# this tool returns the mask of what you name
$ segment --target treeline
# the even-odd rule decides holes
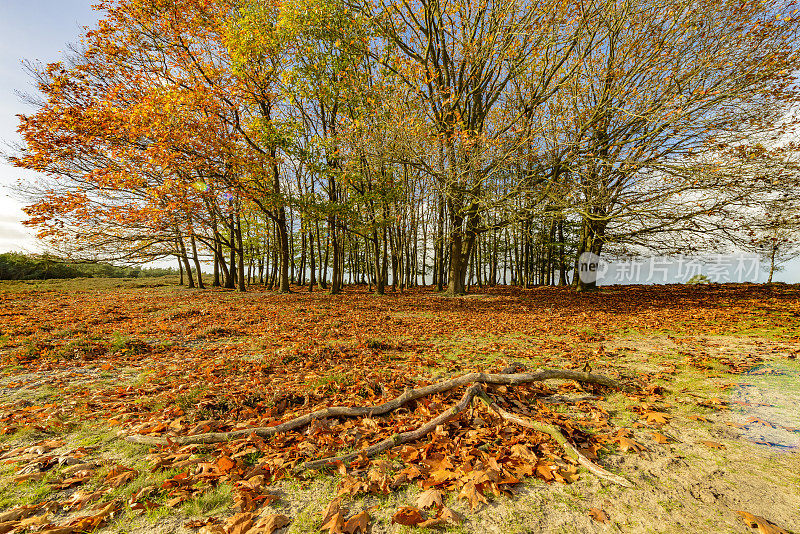
[[[75,263],[48,254],[36,255],[9,252],[0,254],[0,280],[35,280],[103,277],[110,278],[134,278],[157,277],[176,274],[177,270],[160,268],[122,267],[106,263]]]
[[[792,1],[600,0],[535,3],[524,0],[296,0],[277,2],[259,0],[103,1],[104,19],[87,33],[68,61],[30,68],[44,97],[35,114],[20,117],[25,144],[14,164],[45,173],[49,178],[24,185],[32,199],[28,223],[70,256],[144,261],[173,256],[190,286],[203,285],[201,267],[213,264],[213,284],[242,289],[257,282],[288,292],[291,282],[338,292],[348,283],[363,283],[378,292],[426,284],[459,295],[472,284],[572,284],[590,290],[595,284],[576,275],[582,255],[627,254],[746,247],[778,260],[791,250],[798,228],[798,186],[793,144],[781,141],[790,129],[785,113],[797,99],[795,77],[800,19]]]

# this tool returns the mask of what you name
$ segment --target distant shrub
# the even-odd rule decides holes
[[[703,285],[710,284],[711,280],[706,276],[701,274],[697,274],[692,277],[688,280],[686,282],[687,285]]]
[[[29,256],[12,252],[0,254],[0,279],[7,280],[22,280],[75,278],[81,276],[80,272],[70,265],[59,261],[54,257],[46,255]]]
[[[0,280],[31,280],[84,278],[134,278],[157,277],[175,274],[175,269],[130,267],[117,266],[107,263],[78,263],[47,254],[37,255],[28,255],[20,253],[11,252],[0,254]]]

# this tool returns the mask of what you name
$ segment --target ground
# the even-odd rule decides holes
[[[758,521],[762,532],[800,531],[800,363],[800,287],[781,285],[608,287],[594,294],[577,294],[567,289],[479,289],[468,297],[447,298],[423,289],[387,296],[368,295],[365,288],[351,288],[336,296],[299,290],[287,296],[264,291],[186,290],[169,279],[2,282],[0,300],[0,533],[30,530],[62,534],[98,529],[102,532],[302,533],[323,531],[426,532],[406,524],[435,518],[447,532],[754,532]],[[510,412],[556,426],[586,457],[634,484],[628,489],[595,476],[573,462],[548,435],[516,426],[478,402],[422,438],[373,457],[335,463],[320,471],[299,471],[304,461],[357,451],[443,414],[460,399],[466,387],[422,398],[386,415],[328,418],[265,438],[250,434],[249,428],[269,427],[326,406],[373,406],[410,390],[475,371],[497,373],[517,363],[529,371],[556,369],[587,371],[617,380],[626,390],[569,380],[552,380],[519,386],[485,386],[489,397]],[[210,444],[175,444],[178,437],[246,429],[246,436]],[[172,441],[166,446],[131,443],[137,437]]]

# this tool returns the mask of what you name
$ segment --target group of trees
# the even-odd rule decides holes
[[[787,114],[795,100],[793,69],[800,51],[795,43],[800,20],[791,0],[604,0],[537,2],[520,0],[117,0],[100,3],[105,18],[87,33],[68,61],[30,68],[43,95],[34,114],[19,117],[24,144],[14,164],[42,172],[47,178],[22,185],[31,197],[28,222],[69,255],[145,261],[174,255],[191,286],[204,280],[191,274],[214,262],[214,285],[243,288],[255,281],[288,292],[291,282],[340,292],[344,283],[365,283],[378,292],[428,283],[457,295],[471,284],[572,284],[587,289],[574,272],[581,253],[614,253],[651,248],[662,252],[728,244],[785,250],[797,219],[793,145],[780,140],[791,124]]]
[[[104,263],[77,263],[61,258],[46,254],[32,255],[11,252],[0,254],[0,280],[28,280],[61,279],[102,277],[113,278],[134,278],[157,277],[176,273],[173,269],[155,268],[125,267]]]

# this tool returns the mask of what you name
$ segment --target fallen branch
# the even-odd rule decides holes
[[[371,458],[397,446],[418,440],[434,430],[438,426],[444,424],[458,416],[470,405],[473,399],[477,397],[502,418],[508,421],[549,435],[564,449],[567,454],[598,477],[625,487],[634,487],[631,482],[600,467],[581,454],[564,436],[555,426],[542,423],[509,412],[503,409],[490,399],[480,384],[474,384],[467,390],[458,403],[423,425],[414,430],[394,435],[376,444],[357,452],[314,460],[301,464],[295,468],[295,472],[318,469],[344,462],[349,462],[359,457]]]
[[[295,472],[318,469],[340,462],[349,462],[361,456],[373,457],[399,445],[415,441],[423,437],[434,430],[438,425],[442,425],[455,418],[468,407],[474,397],[484,392],[480,384],[474,384],[467,390],[458,403],[423,425],[414,430],[396,434],[376,444],[357,452],[339,456],[324,458],[307,462],[296,467]]]
[[[486,393],[482,391],[476,395],[492,410],[505,420],[536,431],[548,434],[557,442],[562,446],[566,453],[580,464],[585,467],[593,474],[601,478],[625,487],[633,487],[633,484],[623,477],[614,474],[606,470],[592,462],[578,451],[555,426],[535,421],[523,416],[518,415],[507,411],[500,407],[485,394]]]
[[[318,419],[341,417],[371,417],[388,413],[412,401],[431,395],[445,392],[466,385],[478,383],[494,385],[515,385],[526,384],[553,379],[563,379],[606,386],[626,391],[631,389],[619,382],[604,376],[580,371],[545,369],[530,373],[495,374],[489,373],[471,373],[416,389],[407,390],[399,396],[385,403],[369,407],[350,407],[338,406],[321,409],[270,427],[258,427],[226,432],[215,432],[186,436],[169,437],[171,442],[178,445],[217,443],[247,437],[252,434],[264,438],[303,427]],[[134,443],[153,445],[168,445],[167,438],[141,435],[128,435],[125,440]]]

